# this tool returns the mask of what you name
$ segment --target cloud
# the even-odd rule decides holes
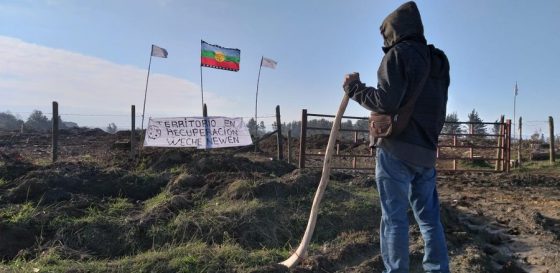
[[[30,43],[10,37],[0,36],[0,89],[2,106],[33,109],[43,108],[54,100],[58,101],[61,106],[70,107],[81,114],[97,114],[126,113],[132,104],[136,105],[137,113],[141,113],[144,95],[147,71],[133,66],[118,64],[99,58]],[[146,112],[146,116],[197,116],[201,114],[200,86],[184,79],[153,72],[150,76]],[[231,113],[236,106],[226,99],[205,91],[205,101],[215,108]]]

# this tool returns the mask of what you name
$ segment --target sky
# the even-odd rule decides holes
[[[335,114],[343,95],[342,82],[345,74],[358,71],[364,83],[377,86],[376,72],[383,55],[379,26],[384,18],[405,1],[357,0],[239,0],[235,1],[221,0],[0,0],[0,112],[9,111],[25,119],[34,108],[50,114],[52,101],[58,101],[62,119],[76,121],[83,126],[105,126],[112,121],[120,128],[130,127],[130,106],[135,104],[137,113],[141,115],[151,46],[156,44],[169,52],[168,58],[152,58],[146,105],[146,117],[180,117],[201,115],[201,79],[209,115],[249,118],[255,116],[255,97],[261,56],[278,61],[276,69],[262,68],[259,85],[258,116],[270,127],[277,104],[281,107],[282,122],[300,120],[302,108],[310,113]],[[528,1],[516,0],[481,0],[459,1],[427,0],[416,2],[420,10],[427,40],[446,52],[450,62],[451,84],[449,90],[448,113],[456,112],[461,120],[466,120],[468,113],[475,109],[484,121],[495,121],[502,113],[513,120],[514,86],[517,81],[519,92],[516,101],[516,117],[523,116],[525,133],[541,130],[546,134],[548,115],[559,120],[560,82],[560,2],[555,0]],[[240,71],[234,72],[200,67],[200,40],[241,50]],[[345,112],[350,116],[369,116],[368,111],[352,101]]]

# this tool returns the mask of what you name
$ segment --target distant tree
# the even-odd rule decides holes
[[[468,121],[476,124],[469,124],[469,126],[472,126],[472,130],[474,134],[486,134],[486,128],[484,124],[479,124],[483,122],[483,121],[479,116],[476,110],[474,108],[468,115]]]
[[[308,127],[323,128],[328,129],[332,128],[332,124],[334,123],[325,119],[314,119],[308,121]],[[307,135],[320,134],[328,134],[329,132],[329,130],[308,130]]]
[[[348,129],[353,129],[354,127],[353,122],[352,124],[352,120],[348,120],[346,121],[341,123],[341,128]]]
[[[115,123],[111,123],[107,126],[106,131],[109,133],[113,134],[117,132],[117,125],[116,127]]]
[[[299,137],[300,135],[301,125],[301,121],[291,121],[293,122],[285,123],[282,126],[282,131],[284,135],[287,135],[289,129],[290,131],[291,129],[291,136],[294,137]]]
[[[456,112],[446,115],[445,122],[442,131],[442,133],[447,134],[459,134],[463,132],[463,130],[460,123],[455,123],[460,121]]]
[[[52,125],[52,124],[46,116],[39,110],[34,110],[25,123],[24,127],[31,129],[39,131],[47,131],[51,129]]]
[[[362,138],[365,140],[370,138],[368,138],[369,134],[369,120],[363,120],[359,119],[361,120],[357,120],[354,126],[354,129],[359,130],[364,130],[368,132],[359,132],[358,134],[358,138]]]
[[[539,131],[535,131],[530,137],[531,141],[535,143],[537,143],[541,142],[541,133]]]
[[[263,121],[262,121],[257,125],[257,124],[254,118],[251,118],[246,124],[249,130],[249,132],[251,135],[255,135],[255,130],[257,133],[258,134],[254,137],[258,137],[261,136],[265,134],[265,130],[266,128]]]
[[[0,130],[19,130],[24,122],[8,112],[4,112],[0,113]]]
[[[360,130],[369,130],[369,121],[367,120],[357,120],[355,125],[355,129]]]
[[[501,127],[500,129],[501,126],[499,122],[501,122],[497,119],[492,127],[492,133],[498,135],[496,134],[500,134],[500,131]]]

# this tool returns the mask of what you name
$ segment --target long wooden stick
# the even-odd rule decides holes
[[[305,257],[310,240],[313,234],[316,223],[320,203],[328,183],[331,169],[331,160],[339,130],[341,119],[348,104],[349,98],[345,93],[335,118],[331,131],[324,159],[321,179],[314,198],[306,230],[299,246],[295,252],[286,260],[280,263],[282,265],[291,268],[301,261]]]

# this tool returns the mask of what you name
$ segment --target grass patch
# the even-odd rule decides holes
[[[150,211],[162,204],[170,200],[172,197],[171,193],[170,193],[166,191],[161,192],[155,196],[149,199],[144,202],[144,207],[145,211]]]
[[[110,202],[108,207],[107,210],[107,214],[111,215],[112,216],[121,216],[123,215],[134,208],[134,205],[127,200],[129,199],[123,198],[115,198]]]
[[[31,272],[89,272],[93,273],[110,272],[125,272],[146,273],[150,272],[189,273],[210,273],[245,272],[263,266],[279,262],[289,256],[287,251],[275,249],[262,249],[254,251],[248,251],[236,244],[226,243],[212,246],[202,242],[192,242],[187,244],[162,248],[157,250],[148,251],[134,256],[129,256],[114,260],[101,260],[79,261],[64,259],[56,252],[48,252],[35,259],[30,261],[16,260],[6,265],[0,267],[3,272],[12,272],[16,273]]]
[[[4,218],[9,222],[14,224],[31,222],[36,215],[40,213],[35,205],[31,202],[26,202],[26,203],[10,206],[0,211],[0,218]]]

